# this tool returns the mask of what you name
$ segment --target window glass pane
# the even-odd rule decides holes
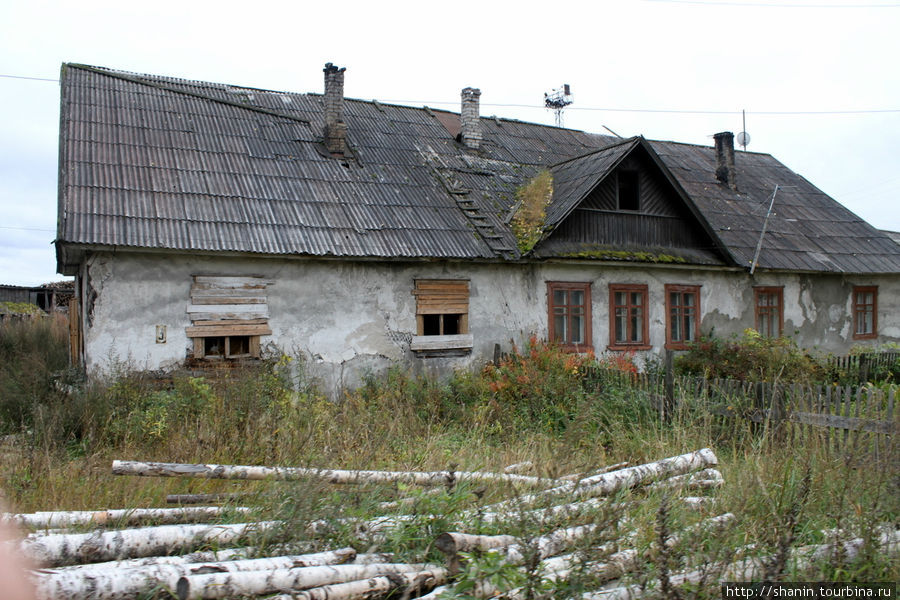
[[[642,310],[634,306],[631,310],[631,318],[630,327],[631,325],[630,340],[633,342],[642,342]]]
[[[684,317],[684,331],[682,341],[694,341],[695,335],[695,326],[694,315],[692,311],[686,311]]]
[[[584,306],[584,290],[571,290],[571,304],[575,305]]]
[[[695,293],[684,293],[683,298],[683,305],[686,306],[691,307],[695,306]]]
[[[681,321],[678,308],[673,306],[670,312],[671,334],[671,341],[682,341]]]
[[[627,309],[623,308],[617,308],[615,314],[615,341],[622,343],[627,342],[626,331],[627,333]]]
[[[616,306],[623,306],[627,304],[627,294],[624,292],[615,292],[615,302]]]
[[[568,291],[564,290],[556,289],[553,293],[553,305],[564,305],[568,304]]]
[[[631,303],[634,305],[638,305],[638,306],[642,304],[643,296],[644,295],[640,292],[632,292],[631,295]]]
[[[585,344],[584,327],[584,318],[581,316],[573,316],[571,319],[571,336],[569,343]]]
[[[554,317],[554,341],[565,343],[567,342],[567,320],[564,314],[556,314]]]

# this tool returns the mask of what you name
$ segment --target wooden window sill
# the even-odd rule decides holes
[[[635,344],[627,345],[618,344],[606,346],[608,350],[617,351],[639,351],[648,350],[652,349],[652,345],[646,344]]]
[[[410,345],[411,350],[417,352],[427,352],[439,350],[471,350],[474,345],[474,339],[472,334],[459,334],[456,335],[413,336]]]

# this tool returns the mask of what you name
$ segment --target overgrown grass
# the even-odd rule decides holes
[[[158,378],[121,367],[88,383],[62,382],[53,374],[65,366],[65,327],[49,321],[2,330],[2,431],[20,436],[2,447],[0,486],[16,511],[162,506],[165,494],[234,491],[253,493],[240,501],[259,506],[262,517],[285,519],[285,530],[267,540],[312,539],[319,549],[351,545],[362,551],[388,551],[410,560],[441,560],[432,546],[434,537],[463,517],[470,532],[515,534],[525,543],[561,524],[517,511],[502,525],[479,521],[474,507],[508,496],[511,490],[495,486],[459,485],[432,495],[406,486],[334,486],[312,481],[282,483],[113,477],[108,472],[111,459],[405,470],[500,470],[508,464],[532,460],[535,474],[549,476],[586,472],[616,462],[642,463],[708,446],[716,450],[726,485],[716,492],[721,510],[736,513],[733,526],[690,535],[662,554],[658,549],[659,532],[676,531],[700,519],[666,491],[637,491],[618,495],[604,508],[581,518],[605,525],[578,547],[584,561],[604,560],[597,548],[624,535],[614,526],[622,515],[618,505],[626,505],[642,566],[629,580],[646,584],[676,570],[705,567],[741,558],[735,549],[755,543],[754,555],[772,556],[772,576],[785,580],[895,580],[900,578],[900,561],[875,550],[876,524],[900,521],[897,456],[891,447],[876,460],[851,445],[837,453],[816,436],[803,437],[770,431],[744,421],[711,416],[702,405],[683,400],[669,422],[660,421],[652,397],[627,383],[632,372],[627,360],[611,361],[625,376],[585,379],[594,358],[571,356],[534,339],[497,365],[439,380],[413,376],[397,368],[332,402],[316,391],[289,357],[274,357],[251,369],[232,371],[216,379],[179,374]],[[837,556],[803,571],[796,569],[792,549],[824,541],[823,529],[838,528],[842,539],[867,538],[860,561],[848,562]],[[564,598],[600,585],[589,572],[576,570],[568,579],[532,592]],[[358,521],[392,513],[413,515],[400,526],[383,532],[359,529]],[[505,570],[485,557],[473,556],[467,573],[491,572],[501,579]],[[412,498],[404,508],[380,509],[381,500]],[[718,594],[717,588],[706,586],[701,595]]]

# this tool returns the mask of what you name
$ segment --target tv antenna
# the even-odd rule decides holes
[[[742,110],[743,127],[742,131],[737,134],[736,139],[737,143],[742,146],[744,151],[746,151],[747,146],[751,140],[750,136],[746,130],[746,119],[745,110]]]
[[[544,94],[545,108],[553,110],[555,114],[555,124],[558,128],[563,126],[563,110],[573,103],[573,98],[569,84],[563,84],[562,88],[558,88]]]

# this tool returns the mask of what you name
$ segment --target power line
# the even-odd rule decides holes
[[[0,229],[27,231],[54,232],[57,230],[53,229],[36,228],[26,227],[4,226],[0,226]]]
[[[675,109],[650,109],[599,107],[569,106],[566,110],[573,110],[607,112],[659,113],[668,114],[728,115],[742,115],[742,110],[697,110]],[[900,113],[900,108],[892,109],[863,109],[841,110],[806,111],[745,111],[749,114],[758,115],[825,115],[858,114]],[[401,100],[387,99],[380,102],[389,103],[418,104],[427,106],[434,105],[449,105],[456,106],[458,102],[418,100]],[[512,108],[545,109],[544,105],[537,105],[506,103],[487,103],[481,102],[481,106]]]
[[[715,115],[731,115],[742,114],[741,110],[697,110],[675,109],[652,109],[570,106],[566,110],[604,112],[617,112],[640,113]],[[820,111],[746,111],[753,115],[786,116],[815,115],[839,115],[893,113],[900,113],[900,108],[894,109],[885,109],[824,110]],[[383,99],[383,103],[415,104],[427,106],[436,105],[445,105],[454,106],[458,105],[458,101],[412,100]],[[487,106],[503,108],[546,109],[543,105],[520,104],[514,103],[481,103],[481,106]],[[0,74],[2,78],[55,82],[59,83],[58,79],[32,77],[4,74]],[[660,2],[686,2],[694,0],[644,0]]]
[[[758,8],[895,8],[900,7],[900,4],[797,4],[775,3],[755,3],[749,2],[727,1],[695,0],[642,0],[647,2],[669,3],[714,6],[736,6]]]
[[[58,83],[59,79],[44,78],[24,76],[13,75],[5,74],[0,74],[0,77],[14,79],[18,79],[39,81],[54,82]]]

